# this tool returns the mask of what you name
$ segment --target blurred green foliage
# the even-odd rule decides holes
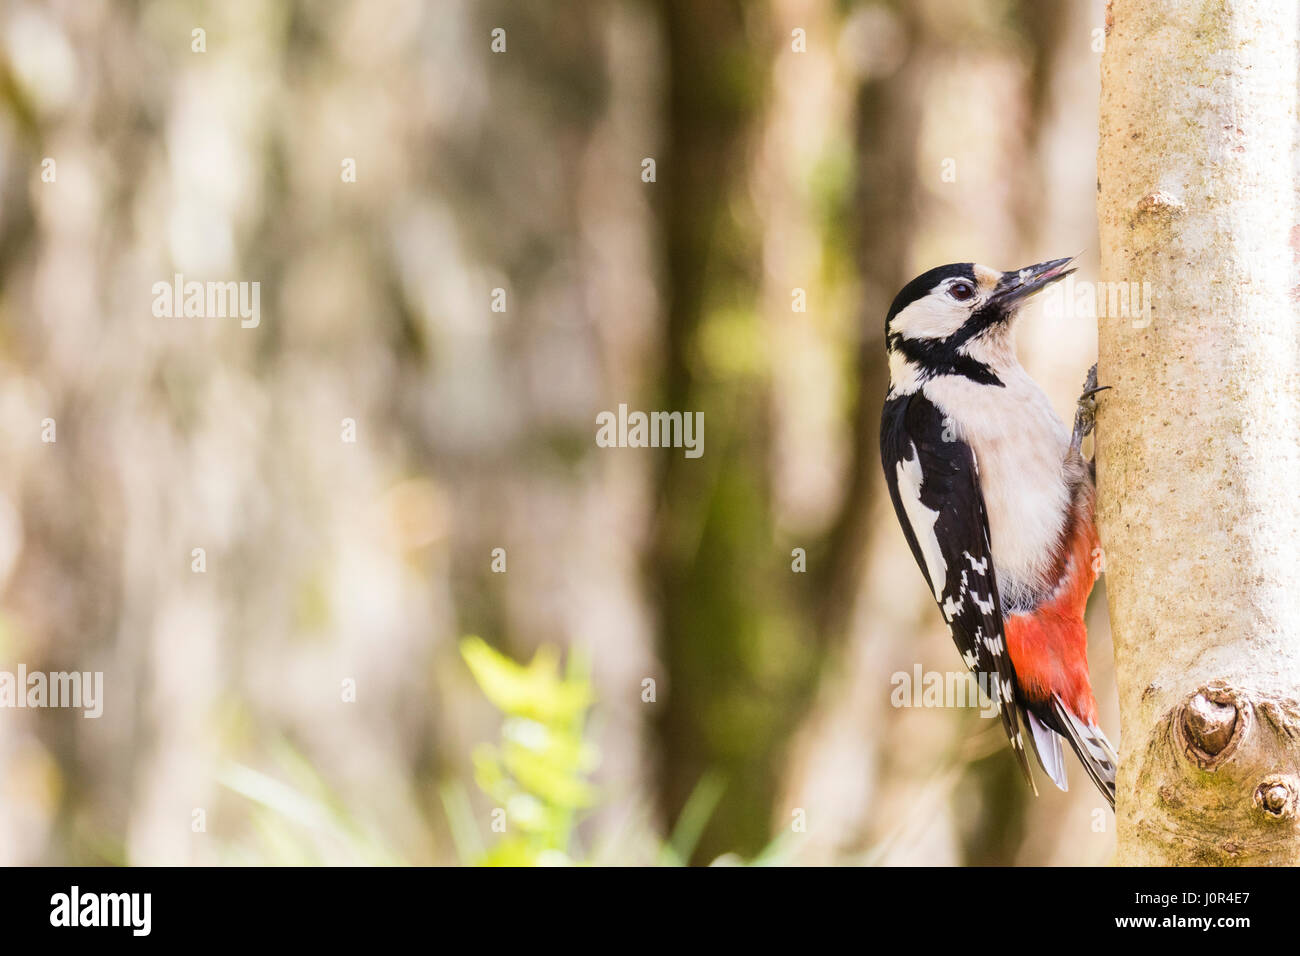
[[[226,763],[218,777],[222,785],[252,802],[247,818],[252,832],[223,844],[222,863],[228,865],[317,866],[335,864],[382,866],[411,865],[405,854],[392,847],[378,820],[368,820],[354,807],[349,807],[325,777],[302,753],[282,738],[268,742],[269,760],[275,768],[275,776],[236,762]]]
[[[487,851],[481,850],[478,835],[464,791],[454,786],[444,789],[443,799],[462,858],[484,866],[571,865],[590,862],[574,848],[573,831],[581,812],[595,807],[600,795],[587,778],[599,763],[596,747],[583,736],[587,717],[594,700],[586,659],[572,650],[563,670],[555,648],[541,647],[527,665],[521,665],[473,636],[461,640],[460,651],[483,693],[504,716],[499,744],[482,744],[474,753],[475,775],[479,787],[497,804],[505,834]],[[719,772],[709,772],[698,782],[668,838],[658,845],[657,864],[669,866],[687,865],[727,786]],[[786,842],[778,838],[749,863],[755,866],[784,862]],[[729,865],[746,865],[744,858],[728,853],[714,862]]]
[[[599,762],[596,747],[583,737],[586,716],[594,700],[587,661],[572,651],[564,669],[554,648],[541,647],[528,664],[520,664],[492,648],[478,636],[462,639],[460,651],[484,695],[504,715],[499,744],[481,744],[473,754],[477,786],[498,805],[493,814],[493,830],[504,833],[497,842],[473,862],[488,866],[572,865],[575,861],[571,843],[578,814],[596,805],[597,792],[587,778]],[[461,848],[469,842],[458,838]]]
[[[481,821],[461,780],[448,781],[441,789],[442,802],[459,857],[464,863],[481,866],[553,866],[597,864],[619,859],[628,846],[612,846],[612,856],[586,853],[579,847],[574,832],[583,813],[597,807],[602,795],[589,779],[599,762],[598,748],[587,737],[587,719],[595,702],[587,659],[572,650],[563,666],[556,648],[541,647],[527,664],[518,663],[472,635],[460,641],[461,654],[482,693],[503,716],[498,742],[480,744],[473,753],[475,783],[493,803],[490,831],[500,836],[491,846],[485,846]],[[228,764],[219,778],[226,787],[252,801],[252,839],[227,846],[224,861],[237,864],[320,865],[337,858],[366,865],[410,865],[377,829],[363,824],[302,755],[284,741],[271,742],[272,761],[289,783],[237,763]],[[728,786],[722,773],[710,770],[697,783],[667,836],[649,833],[647,860],[662,866],[688,865]],[[792,843],[789,832],[772,841],[750,860],[730,851],[713,859],[713,865],[781,865],[787,862]]]

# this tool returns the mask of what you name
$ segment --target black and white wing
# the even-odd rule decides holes
[[[886,480],[894,508],[915,559],[921,569],[966,665],[997,698],[1002,724],[1024,774],[1033,787],[1020,726],[1014,669],[1006,648],[1002,612],[992,559],[987,518],[973,450],[956,436],[940,410],[919,392],[887,399],[882,416],[881,451]]]

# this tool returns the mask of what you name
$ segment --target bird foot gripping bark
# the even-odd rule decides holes
[[[1077,404],[1071,446],[1074,451],[1079,451],[1083,440],[1094,430],[1097,405],[1095,397],[1099,392],[1109,389],[1111,386],[1097,386],[1097,367],[1095,363],[1090,369]]]

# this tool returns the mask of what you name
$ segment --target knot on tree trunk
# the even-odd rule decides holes
[[[1179,726],[1186,756],[1202,769],[1212,771],[1225,760],[1229,759],[1249,730],[1252,715],[1249,705],[1225,689],[1207,687],[1195,694],[1183,705]]]
[[[1263,781],[1255,791],[1255,803],[1268,816],[1278,818],[1294,818],[1297,814],[1297,808],[1300,801],[1300,780],[1293,776],[1276,775]]]
[[[1165,713],[1138,770],[1154,791],[1154,799],[1139,807],[1134,819],[1138,826],[1170,848],[1170,861],[1176,865],[1264,865],[1294,862],[1294,848],[1300,835],[1300,703],[1287,698],[1239,689],[1217,680],[1193,691]]]

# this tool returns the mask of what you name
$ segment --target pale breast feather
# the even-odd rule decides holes
[[[971,448],[977,464],[1003,606],[1010,611],[1030,609],[1056,585],[1057,562],[1071,502],[1071,489],[1065,467],[1070,435],[1041,390],[1018,365],[1008,365],[998,370],[1005,387],[989,388],[959,376],[943,376],[927,382],[922,391],[948,423],[949,429]]]

